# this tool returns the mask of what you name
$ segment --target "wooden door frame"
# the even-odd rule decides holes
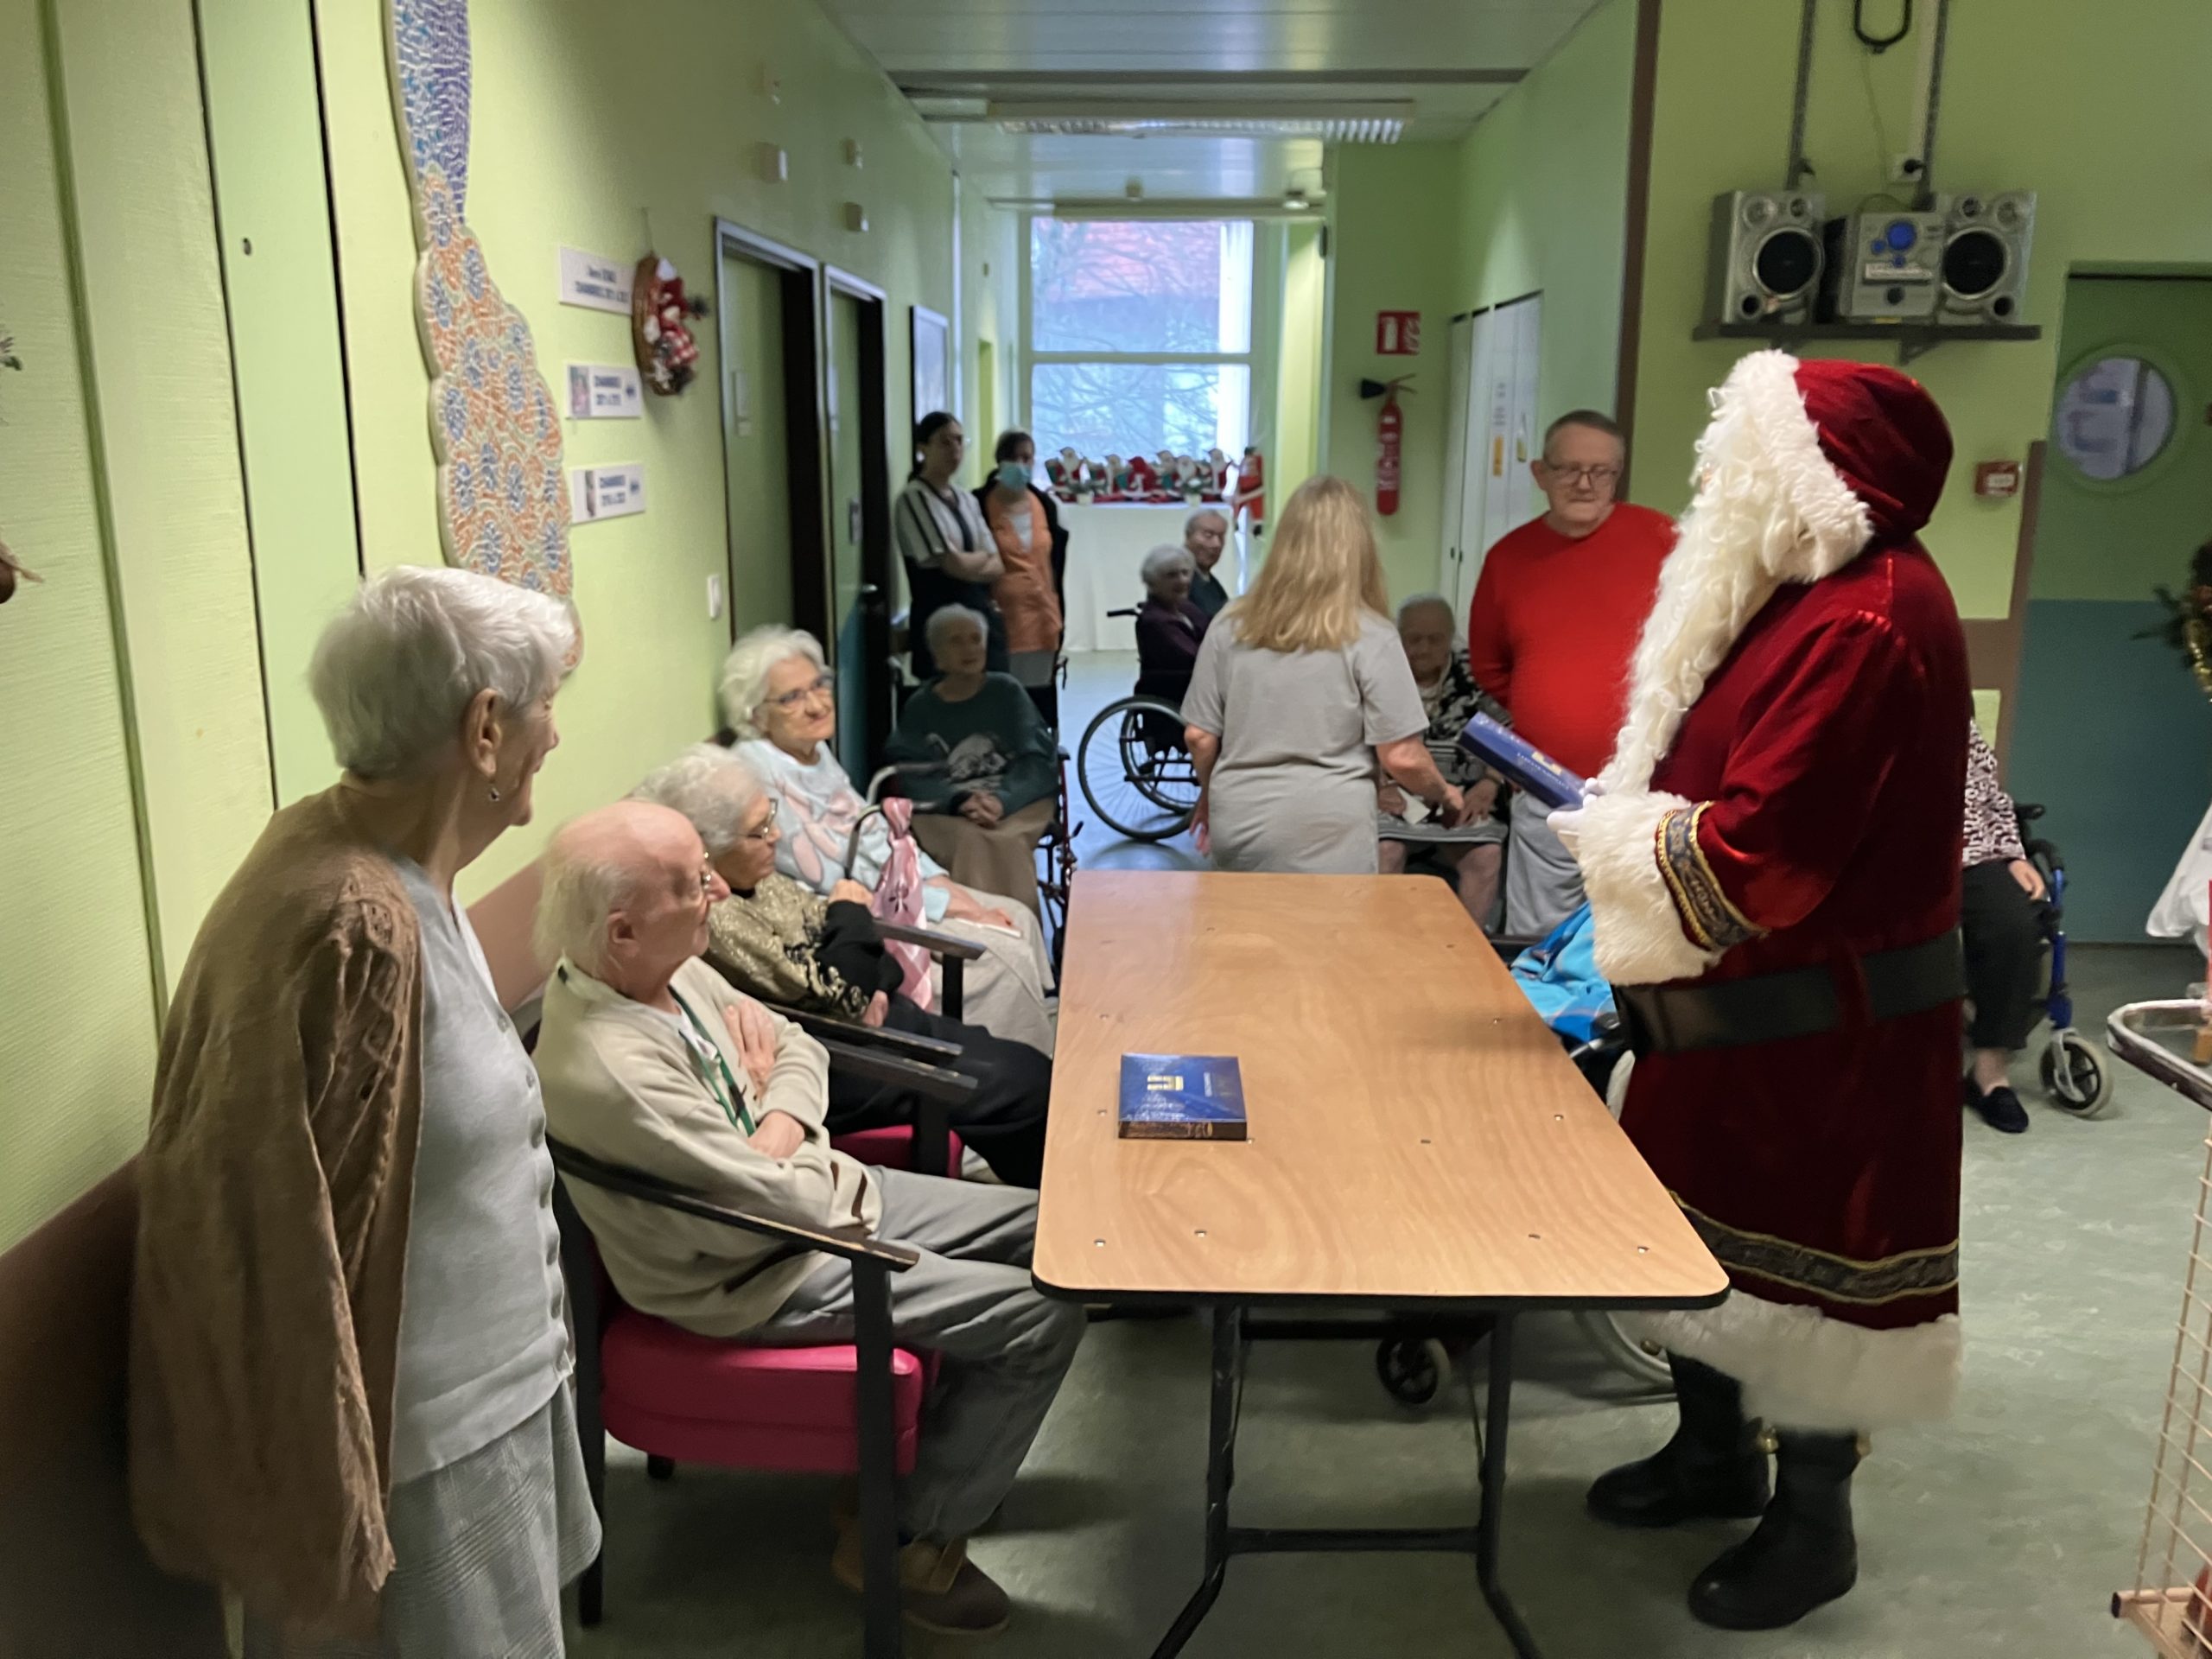
[[[876,588],[875,601],[864,606],[864,647],[870,663],[868,750],[872,760],[882,756],[895,721],[891,613],[894,593],[887,368],[888,295],[884,289],[839,267],[824,265],[822,271],[824,362],[835,363],[835,297],[842,296],[857,302],[861,319],[858,341],[861,385],[850,396],[857,407],[860,426],[862,582]]]
[[[724,259],[733,254],[778,273],[782,302],[781,344],[784,365],[781,414],[785,425],[791,538],[791,625],[826,640],[831,626],[829,523],[826,494],[826,416],[823,388],[823,340],[820,306],[820,260],[718,216],[715,221],[716,301],[727,318],[730,303],[721,281]],[[729,502],[725,458],[726,556],[731,572],[730,626],[733,639],[736,631],[734,550],[738,527]],[[734,423],[728,364],[723,361],[721,395],[726,430]]]

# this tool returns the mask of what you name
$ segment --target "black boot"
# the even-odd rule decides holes
[[[1735,1380],[1696,1361],[1669,1354],[1681,1422],[1673,1437],[1656,1454],[1601,1475],[1587,1492],[1586,1506],[1597,1518],[1617,1526],[1659,1529],[1700,1518],[1747,1518],[1758,1516],[1768,1504],[1769,1484],[1766,1459],[1754,1428],[1742,1415],[1740,1389]]]
[[[1850,1503],[1850,1483],[1862,1451],[1855,1434],[1778,1433],[1775,1497],[1751,1536],[1716,1560],[1694,1582],[1688,1599],[1693,1616],[1710,1625],[1730,1630],[1770,1630],[1791,1624],[1818,1606],[1845,1595],[1856,1583],[1857,1558]]]

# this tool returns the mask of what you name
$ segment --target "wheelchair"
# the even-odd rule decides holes
[[[2076,1118],[2093,1119],[2104,1116],[2110,1108],[2116,1078],[2113,1065],[2100,1045],[2075,1028],[2073,1003],[2066,975],[2066,938],[2063,926],[2063,905],[2067,880],[2063,857],[2053,842],[2033,834],[2031,827],[2045,814],[2042,804],[2014,804],[2024,850],[2045,882],[2046,895],[2039,906],[2039,919],[2049,959],[2049,986],[2037,1004],[2052,1030],[2037,1065],[2040,1086],[2051,1103]]]
[[[1127,839],[1154,842],[1165,841],[1190,829],[1201,793],[1196,766],[1183,740],[1184,723],[1179,705],[1160,697],[1135,693],[1105,707],[1088,724],[1077,748],[1077,776],[1083,796],[1104,823]],[[1108,611],[1112,617],[1135,617],[1135,607]]]

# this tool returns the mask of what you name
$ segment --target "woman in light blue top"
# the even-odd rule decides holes
[[[768,786],[778,804],[778,869],[827,898],[842,880],[874,891],[893,855],[893,836],[882,816],[874,815],[833,753],[836,715],[833,683],[818,642],[803,631],[766,626],[741,638],[724,664],[721,690],[725,716],[739,739],[736,747]],[[1052,1011],[1046,993],[1052,970],[1037,916],[1009,898],[963,887],[917,848],[926,925],[970,940],[987,952],[966,969],[963,1018],[1001,1037],[1052,1052],[1053,1044]]]

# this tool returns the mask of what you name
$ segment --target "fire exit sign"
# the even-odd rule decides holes
[[[1378,311],[1376,319],[1376,355],[1417,355],[1420,348],[1421,314],[1415,311]]]

